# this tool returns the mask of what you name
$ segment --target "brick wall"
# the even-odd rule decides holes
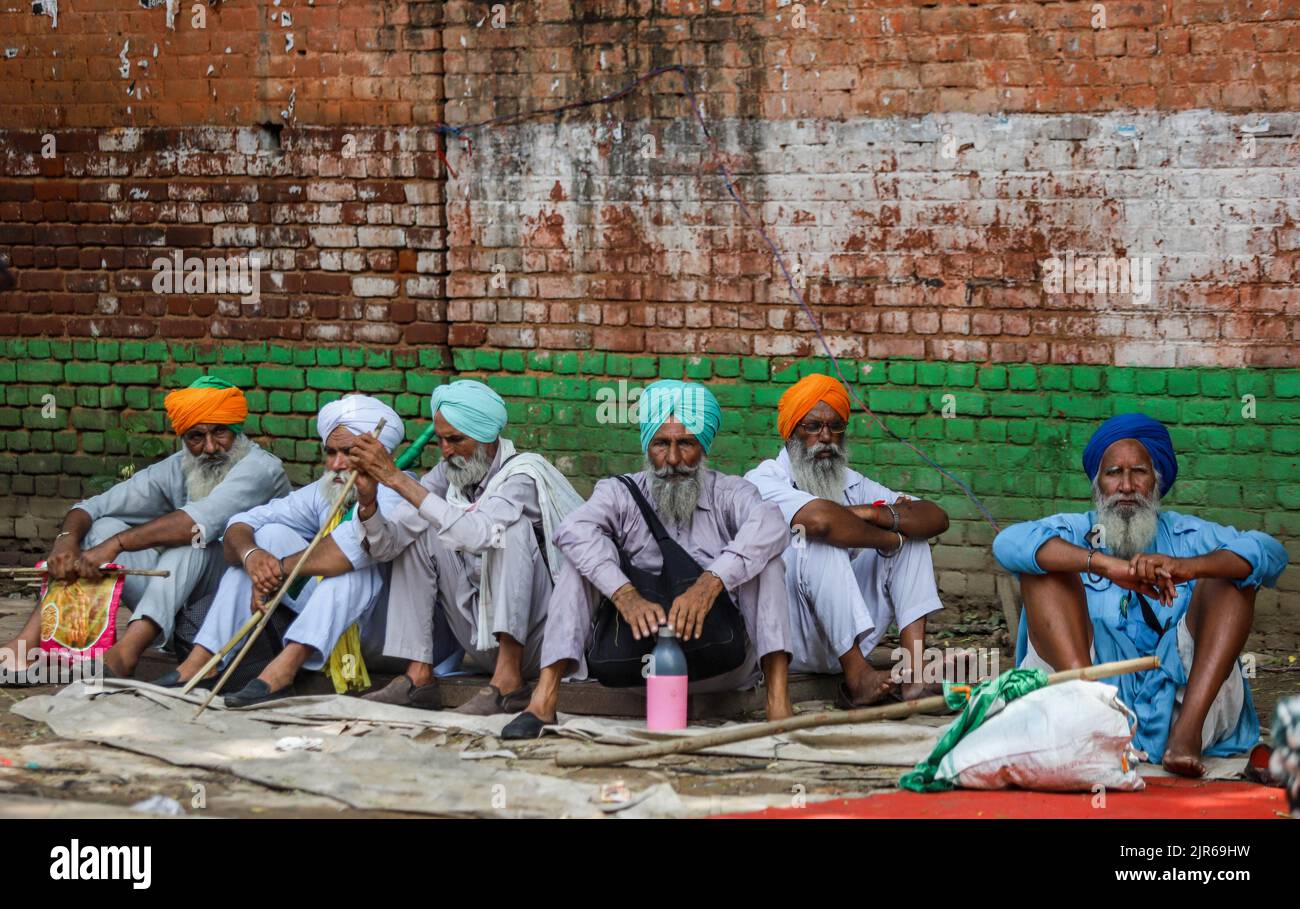
[[[717,461],[738,471],[768,450],[774,398],[794,362],[823,352],[780,271],[720,180],[675,71],[660,75],[614,103],[455,135],[440,129],[606,95],[659,66],[688,66],[705,117],[741,193],[772,234],[837,356],[876,367],[863,375],[870,405],[974,485],[1001,521],[1082,503],[1075,456],[1088,424],[1125,405],[1171,420],[1189,464],[1172,504],[1276,533],[1297,558],[1295,355],[1300,345],[1300,62],[1300,3],[1107,2],[1102,24],[1090,3],[918,4],[715,2],[462,3],[224,0],[195,28],[190,4],[129,0],[65,0],[0,11],[0,338],[4,338],[0,549],[29,549],[88,481],[162,450],[160,395],[208,362],[255,387],[256,424],[305,481],[316,458],[307,416],[324,396],[352,388],[390,395],[411,416],[431,384],[456,373],[491,377],[512,402],[512,417],[579,482],[628,466],[632,450],[589,431],[599,389],[684,369],[724,387],[732,431]],[[940,496],[960,520],[936,551],[945,596],[992,604],[988,532],[960,496],[897,444],[872,441],[856,457],[884,480]],[[154,293],[155,259],[260,254],[260,299],[250,304],[219,293]],[[1049,266],[1123,259],[1150,268],[1150,296],[1052,287]],[[1300,601],[1292,568],[1261,611],[1264,634],[1293,634]],[[957,417],[941,418],[942,393],[955,394]],[[50,420],[36,406],[50,393],[58,409]],[[1244,394],[1256,396],[1257,414],[1242,416]]]

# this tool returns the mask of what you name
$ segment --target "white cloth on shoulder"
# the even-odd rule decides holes
[[[474,511],[478,501],[494,493],[510,477],[520,474],[529,476],[536,485],[542,520],[547,565],[553,583],[557,581],[563,561],[562,553],[553,541],[555,531],[568,514],[585,502],[559,470],[539,454],[527,452],[517,453],[511,440],[500,436],[499,445],[502,465],[486,486],[479,500],[471,502],[455,484],[449,485],[445,499],[449,504],[467,511]],[[495,646],[493,636],[492,565],[501,549],[490,548],[484,553],[478,602],[477,649],[487,650]]]

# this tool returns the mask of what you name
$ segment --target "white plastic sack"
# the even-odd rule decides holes
[[[1010,703],[961,740],[941,761],[936,776],[962,788],[983,789],[1020,788],[1051,791],[1092,791],[1098,784],[1112,790],[1135,791],[1145,787],[1135,767],[1140,755],[1130,745],[1137,718],[1119,699],[1116,687],[1093,681],[1075,680],[1041,688]]]

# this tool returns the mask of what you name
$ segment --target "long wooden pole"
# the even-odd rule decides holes
[[[563,767],[584,766],[603,766],[679,753],[695,752],[707,748],[815,727],[897,719],[938,709],[947,709],[946,701],[941,695],[908,702],[844,711],[822,712],[762,723],[746,724],[689,737],[678,738],[631,747],[616,746],[588,751],[583,749],[557,755],[556,764]],[[1048,685],[1072,680],[1104,678],[1157,668],[1160,664],[1157,656],[1108,663],[1055,673],[1048,676]]]
[[[328,516],[272,599],[259,614],[252,615],[224,647],[209,660],[182,689],[182,694],[188,694],[217,664],[252,627],[253,631],[246,643],[214,686],[193,717],[197,719],[209,705],[241,662],[265,628],[274,610],[278,606],[319,542],[328,534],[326,530],[333,522],[356,483],[358,472],[354,470],[350,474],[338,499]],[[382,417],[370,434],[377,437],[387,421]]]
[[[135,576],[162,577],[169,577],[171,572],[164,570],[125,568],[102,568],[98,569],[104,574],[117,574]],[[0,574],[23,579],[30,577],[38,578],[48,573],[48,568],[0,568]]]

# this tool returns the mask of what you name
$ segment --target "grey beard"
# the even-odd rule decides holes
[[[847,444],[817,443],[809,450],[799,439],[791,437],[786,443],[786,450],[790,460],[793,479],[800,490],[819,498],[827,499],[844,505],[845,475],[847,464]],[[818,460],[815,456],[822,451],[834,451],[833,457]]]
[[[245,434],[239,433],[229,451],[218,451],[211,455],[206,454],[195,456],[186,448],[182,447],[182,469],[188,500],[192,502],[203,499],[215,489],[235,465],[252,450],[252,443]]]
[[[1096,526],[1100,528],[1101,538],[1090,541],[1101,545],[1113,555],[1122,559],[1128,559],[1139,553],[1147,552],[1154,543],[1157,535],[1160,499],[1158,475],[1155,489],[1150,497],[1135,492],[1132,497],[1138,499],[1140,505],[1130,508],[1122,508],[1112,503],[1125,496],[1120,492],[1109,497],[1103,496],[1095,477],[1093,481],[1093,496],[1096,515]]]
[[[336,471],[327,469],[318,482],[320,493],[331,509],[339,502],[349,471]],[[343,506],[344,510],[351,507],[358,500],[355,485],[349,491]],[[340,478],[345,482],[335,482]]]
[[[472,492],[486,475],[491,465],[484,446],[480,444],[475,450],[474,454],[468,457],[453,455],[447,459],[446,473],[449,483],[457,487],[469,499]]]
[[[644,468],[648,474],[651,494],[657,512],[661,517],[678,525],[684,525],[690,522],[699,499],[701,487],[698,472],[707,462],[703,455],[694,467],[679,465],[675,468],[666,465],[657,469],[647,456]],[[680,477],[670,480],[670,476]]]

